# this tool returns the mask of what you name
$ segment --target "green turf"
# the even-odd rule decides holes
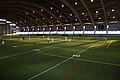
[[[0,40],[0,41],[4,40],[5,41],[5,45],[0,45],[0,80],[27,80],[34,76],[39,74],[46,70],[48,71],[43,74],[36,77],[32,80],[120,80],[120,38],[118,37],[109,37],[108,40],[107,44],[105,43],[104,38],[105,37],[76,37],[75,36],[71,43],[67,43],[69,42],[64,40],[64,37],[56,36],[50,36],[50,38],[54,38],[54,42],[47,43],[47,37],[44,38],[44,39],[39,36],[32,36],[30,40],[27,40],[23,41],[19,40],[20,36],[5,37],[3,36]],[[57,66],[50,70],[46,69],[49,69],[54,66],[69,58],[73,55],[80,53],[80,57],[78,58],[75,57],[67,61],[62,64]],[[39,51],[33,51],[33,42],[36,41],[37,43],[37,48],[41,50]],[[24,37],[28,38],[28,35]],[[12,47],[14,46],[19,46],[17,47]],[[68,37],[68,39],[70,38],[72,37]],[[108,48],[105,47],[109,46],[108,47]]]

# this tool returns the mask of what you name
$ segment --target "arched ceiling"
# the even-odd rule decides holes
[[[66,24],[75,25],[76,23],[82,26],[89,24],[89,25],[93,26],[97,24],[109,24],[114,21],[115,22],[116,20],[117,24],[120,24],[120,0],[93,0],[93,2],[90,1],[92,0],[0,0],[0,18],[3,18],[12,22],[16,23],[18,26],[25,27],[30,26],[28,27],[34,26],[38,26],[42,27],[43,25],[48,27],[51,26],[62,26],[62,27]]]

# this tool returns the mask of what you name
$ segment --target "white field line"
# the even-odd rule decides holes
[[[26,52],[25,52],[17,54],[10,55],[2,57],[0,57],[0,59],[3,59],[16,56],[21,55],[27,53],[32,52],[34,51],[28,51]]]
[[[0,57],[0,59],[3,59],[16,56],[21,55],[27,53],[32,52],[34,51],[25,51],[27,52],[17,53],[15,54],[2,57]],[[61,45],[65,43],[60,43],[58,44],[57,44],[54,46],[53,46],[42,48],[41,49],[46,49],[46,48],[50,49],[54,47],[57,47],[55,46],[57,45]],[[46,51],[47,50],[45,50],[45,51]]]
[[[42,72],[28,79],[28,80],[32,80],[37,77],[47,72],[52,69],[53,69],[62,64],[73,58],[74,56],[71,57],[59,63],[54,66],[49,68]],[[95,43],[82,51],[81,51],[76,54],[80,54],[86,51],[94,46],[94,45],[98,43],[97,41],[96,43]]]
[[[112,41],[111,39],[110,43],[105,47],[107,48],[111,45]]]
[[[34,52],[32,51],[28,51],[24,52],[18,53],[15,54],[2,57],[0,57],[0,59],[3,59],[16,56],[21,55],[27,53]],[[53,46],[49,47],[42,48],[40,49],[45,49],[48,48],[49,49],[57,46]],[[61,44],[56,44],[58,45],[62,45],[64,43],[59,43]]]

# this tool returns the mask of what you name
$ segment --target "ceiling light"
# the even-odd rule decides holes
[[[27,12],[26,14],[28,14]]]
[[[75,2],[75,6],[76,5],[79,3]]]
[[[99,19],[101,19],[100,16]]]
[[[53,9],[52,6],[51,9]]]
[[[38,27],[38,32],[40,30]]]
[[[61,14],[60,17],[62,17]]]
[[[98,12],[99,11],[96,11],[96,15]]]
[[[93,2],[93,0],[90,1]]]
[[[56,11],[59,12],[59,10]]]
[[[75,21],[78,21],[78,19],[75,19]]]
[[[45,19],[44,17],[43,19]]]
[[[69,15],[72,16],[72,14]]]
[[[85,29],[85,26],[83,26],[83,29]]]
[[[115,18],[115,16],[112,17]]]
[[[61,6],[64,7],[64,5]]]
[[[32,12],[35,13],[35,11]]]
[[[84,15],[86,13],[81,13]]]
[[[38,20],[37,18],[36,20]]]
[[[51,15],[51,20],[53,18]]]
[[[115,11],[113,8],[112,11]]]
[[[43,9],[40,10],[43,11]]]

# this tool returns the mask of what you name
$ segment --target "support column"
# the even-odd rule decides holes
[[[75,28],[77,27],[73,26],[73,35],[75,35]]]
[[[56,34],[57,34],[58,28],[57,26],[56,30]]]
[[[108,24],[106,30],[106,34],[108,37],[109,26]]]
[[[83,26],[83,36],[85,33],[85,26]]]
[[[51,26],[49,29],[49,35],[51,35]]]
[[[94,34],[96,34],[96,28],[97,28],[95,24],[94,29]]]
[[[66,27],[64,27],[64,36],[66,33]]]

